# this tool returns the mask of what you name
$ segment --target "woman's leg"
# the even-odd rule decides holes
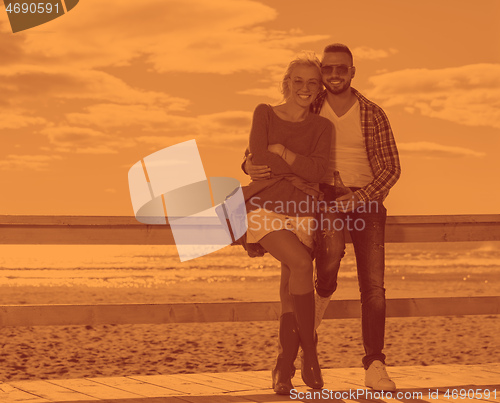
[[[293,312],[287,312],[281,315],[280,322],[278,340],[278,354],[275,367],[272,371],[272,387],[277,394],[288,395],[293,387],[291,380],[295,374],[295,368],[294,363],[297,356],[300,343],[300,340],[296,323],[295,317]]]
[[[302,368],[302,378],[307,385],[313,388],[321,388],[323,383],[316,350],[314,324],[314,303],[313,270],[312,260],[308,250],[293,233],[286,230],[271,232],[260,240],[261,245],[272,255],[288,267],[290,272],[289,286],[294,314],[296,320],[298,333],[304,354],[304,364]],[[281,284],[286,287],[286,280]]]
[[[289,287],[290,269],[285,264],[281,264],[281,271],[280,292],[281,308],[281,312],[279,325],[278,344],[278,354],[275,367],[272,372],[273,388],[277,394],[288,395],[293,387],[291,380],[295,374],[295,367],[294,363],[298,353],[300,341],[293,309],[292,300],[289,291]]]
[[[290,268],[286,264],[282,262],[281,265],[280,291],[281,313],[282,314],[289,312],[293,312],[293,303],[291,298],[289,285],[290,283]],[[312,249],[303,245],[302,245],[306,250],[311,258],[312,260]]]
[[[282,263],[281,266],[280,290],[281,311],[281,315],[289,312],[293,312],[293,306],[289,288],[290,273],[290,269],[286,264]]]
[[[290,294],[305,294],[313,291],[313,265],[311,257],[307,249],[291,231],[285,230],[281,230],[272,232],[263,237],[259,242],[271,255],[289,268],[290,272],[289,284]]]

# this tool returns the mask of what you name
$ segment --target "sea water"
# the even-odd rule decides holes
[[[279,263],[268,253],[262,258],[249,258],[240,246],[229,246],[203,257],[180,263],[175,246],[127,245],[123,246],[93,245],[64,246],[58,245],[0,245],[0,286],[60,286],[83,285],[94,287],[152,287],[193,281],[204,282],[229,282],[278,280],[280,275]],[[386,281],[393,279],[404,281],[474,281],[485,285],[500,282],[500,242],[458,242],[454,243],[420,243],[386,244]],[[342,261],[339,279],[357,279],[355,256],[352,245],[348,245],[346,255]]]

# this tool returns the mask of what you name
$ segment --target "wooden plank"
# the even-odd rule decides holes
[[[13,403],[17,402],[22,403],[47,403],[51,401],[47,399],[27,392],[6,383],[2,383],[0,386],[0,402],[6,402]]]
[[[395,216],[387,218],[386,227],[386,242],[447,242],[470,241],[493,241],[500,240],[500,215],[475,215],[457,216],[452,215],[448,216]]]
[[[172,378],[196,384],[205,387],[212,389],[217,389],[221,392],[228,392],[232,391],[232,388],[237,387],[237,390],[242,390],[240,385],[227,381],[223,381],[209,377],[201,373],[197,373],[193,374],[179,374],[171,375]],[[243,390],[248,390],[248,388],[244,388]]]
[[[102,399],[123,398],[121,399],[134,398],[138,396],[144,396],[141,392],[138,393],[133,390],[135,386],[130,387],[131,384],[136,384],[145,385],[140,391],[151,390],[153,394],[163,393],[159,397],[179,395],[183,393],[161,386],[157,386],[150,382],[142,381],[129,377],[124,377],[106,378],[102,378],[68,379],[62,379],[52,380],[49,382],[83,393]],[[121,387],[122,383],[127,386],[124,388]],[[121,397],[117,396],[121,391]]]
[[[0,306],[0,326],[25,326],[58,325],[115,324],[149,324],[172,323],[192,323],[241,321],[278,320],[280,307],[278,302],[241,302],[237,303],[229,302],[227,303],[190,303],[168,304],[125,304],[103,305],[16,305]]]
[[[363,368],[358,367],[354,368],[342,368],[342,373],[341,378],[345,383],[349,385],[349,388],[354,389],[361,388],[361,389],[365,387],[364,382],[365,373]],[[335,385],[334,390],[340,389],[345,390],[345,387],[337,388]],[[328,376],[327,374],[327,378],[331,378]]]
[[[146,225],[139,222],[133,217],[114,216],[109,217],[101,216],[32,216],[28,215],[12,216],[0,215],[0,244],[123,244],[146,244],[157,245],[174,244],[173,234],[168,225]]]
[[[167,388],[138,380],[130,377],[101,377],[97,378],[91,378],[94,382],[114,388],[140,396],[145,397],[165,397],[179,394],[177,392]]]
[[[207,374],[196,374],[195,381],[198,383],[205,385],[222,389],[228,392],[231,391],[241,391],[248,390],[251,388],[247,385],[245,385],[230,379],[224,376],[216,377],[211,376]],[[189,381],[193,381],[193,375],[189,374],[178,374],[175,376],[179,379],[183,379]]]
[[[90,396],[48,382],[39,380],[41,381],[14,381],[8,382],[8,384],[20,390],[49,400],[50,401],[79,401],[100,400]]]
[[[271,370],[266,371],[266,376],[263,378],[259,376],[257,372],[252,371],[240,372],[209,373],[205,375],[218,379],[227,380],[241,384],[246,386],[246,390],[250,388],[260,387],[265,388],[270,387],[272,382],[271,377]]]
[[[495,377],[489,368],[500,368],[500,364],[476,365],[452,365],[454,366],[440,364],[442,365],[434,365],[425,367],[425,372],[429,374],[437,374],[439,375],[443,374],[457,381],[462,385],[489,385]],[[500,377],[496,376],[497,380]]]
[[[135,393],[125,388],[120,388],[113,384],[109,384],[104,380],[107,378],[88,378],[84,379],[68,379],[50,380],[49,382],[65,388],[69,389],[91,396],[97,399],[130,399],[145,396],[139,393]]]
[[[270,369],[266,370],[254,371],[247,371],[249,372],[254,376],[257,378],[261,378],[259,379],[268,381],[270,378]]]
[[[361,304],[359,300],[331,300],[324,315],[324,319],[338,319],[359,318],[361,315]]]
[[[323,369],[322,371],[324,380],[326,385],[334,385],[332,386],[328,386],[329,389],[340,390],[346,390],[359,388],[362,385],[364,388],[364,372],[363,368],[352,368],[348,369],[344,368],[334,368],[332,369]],[[296,384],[303,384],[303,382],[301,381]],[[300,375],[300,372],[297,374]]]
[[[182,399],[183,402],[198,403],[243,403],[256,402],[243,396],[223,395],[224,396],[218,395],[211,395],[203,397],[197,396],[183,396]]]
[[[197,323],[263,321],[275,320],[279,318],[280,302],[222,302],[219,303],[138,304],[88,305],[6,305],[0,306],[0,326],[88,325],[109,324],[153,324],[176,323]],[[409,317],[500,314],[500,295],[491,297],[459,297],[387,299],[387,317]],[[360,302],[356,300],[336,300],[331,301],[325,314],[325,319],[335,319],[358,318],[360,314]]]
[[[219,394],[224,392],[224,390],[219,388],[201,384],[195,382],[195,378],[192,377],[197,374],[193,374],[187,379],[179,378],[175,375],[155,375],[141,376],[137,375],[129,376],[129,378],[134,379],[173,390],[182,394],[204,395],[205,394]]]
[[[39,244],[47,245],[51,244],[72,245],[80,244],[91,245],[174,245],[174,239],[170,228],[166,226],[150,226],[144,225],[141,227],[132,226],[128,227],[112,226],[106,227],[89,227],[71,226],[66,227],[38,226],[28,226],[24,227],[16,226],[0,226],[0,244]]]
[[[231,395],[242,397],[251,401],[252,402],[264,403],[279,402],[292,402],[296,401],[301,402],[314,402],[314,400],[291,400],[290,396],[284,395],[276,395],[270,387],[266,389],[258,389],[231,393]]]
[[[491,315],[500,314],[500,296],[493,296],[491,297],[452,297],[418,298],[386,299],[386,317],[415,317],[438,316],[471,315]],[[339,319],[356,318],[360,317],[361,303],[357,300],[335,300],[330,302],[329,306],[325,312],[324,319]]]
[[[450,373],[452,367],[444,366],[440,368],[433,369],[433,366],[417,367],[411,366],[413,367],[408,367],[407,372],[405,377],[406,383],[415,388],[440,388],[457,387],[476,384],[475,382],[470,380],[467,376],[454,374]],[[482,377],[481,380],[489,380],[486,378]],[[478,386],[481,383],[477,383]]]
[[[493,296],[491,297],[467,297],[419,298],[397,299],[391,299],[387,300],[387,317],[413,317],[436,316],[473,315],[494,315],[500,313],[500,296]]]
[[[134,216],[77,216],[55,215],[0,215],[0,225],[11,225],[34,226],[117,226],[121,225],[125,226],[142,226],[143,224],[137,221]]]
[[[133,244],[142,245],[146,244],[159,245],[174,244],[172,232],[169,225],[148,225],[140,223],[133,217],[114,216],[108,217],[100,216],[18,216],[0,215],[0,244],[109,244],[120,245]],[[391,216],[387,218],[386,231],[386,242],[444,242],[467,241],[493,241],[500,240],[500,215],[441,215],[437,216]]]

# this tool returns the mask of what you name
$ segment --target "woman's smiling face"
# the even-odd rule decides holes
[[[290,94],[287,100],[294,102],[303,107],[308,107],[316,97],[321,87],[321,74],[317,67],[310,65],[300,64],[295,66],[289,78],[289,84]]]

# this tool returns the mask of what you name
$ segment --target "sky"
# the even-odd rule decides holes
[[[351,47],[357,72],[351,85],[384,109],[391,123],[400,153],[402,176],[385,201],[390,215],[451,214],[498,214],[500,195],[497,178],[500,168],[500,0],[424,0],[417,3],[398,0],[310,1],[306,2],[235,0],[83,0],[67,14],[41,26],[13,34],[3,4],[0,8],[0,187],[0,214],[133,216],[128,184],[128,171],[133,164],[160,149],[195,138],[207,176],[232,176],[245,185],[249,180],[240,168],[255,106],[260,103],[279,103],[278,83],[288,62],[301,50],[313,50],[320,56],[325,46],[338,41]]]

